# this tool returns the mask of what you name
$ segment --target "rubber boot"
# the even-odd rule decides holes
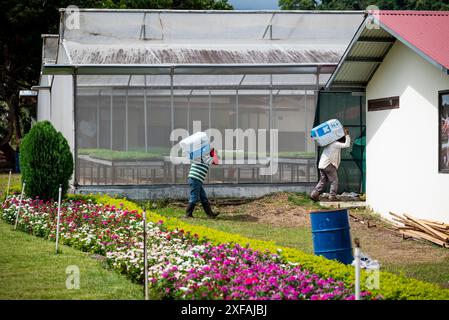
[[[207,201],[203,202],[202,201],[202,205],[205,212],[209,217],[214,218],[219,215],[217,214],[219,213],[214,213],[211,208],[210,203]]]
[[[319,197],[320,195],[318,191],[314,190],[313,190],[310,195],[310,197],[314,202],[318,202],[319,201]]]
[[[193,218],[193,212],[195,207],[195,203],[192,203],[190,201],[186,209],[186,213],[185,218]]]

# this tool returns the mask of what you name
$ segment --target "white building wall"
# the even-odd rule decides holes
[[[408,213],[419,218],[429,218],[449,222],[449,174],[438,173],[438,90],[449,90],[449,77],[403,44],[397,41],[370,82],[367,88],[367,100],[395,96],[400,96],[400,108],[391,110],[367,112],[367,160],[367,203],[377,212],[388,217],[390,212],[401,213]]]
[[[51,114],[51,104],[50,106],[51,98],[50,91],[46,89],[42,89],[38,91],[37,115],[37,121],[50,120]],[[51,82],[51,76],[49,76],[43,75],[45,76],[41,76],[40,82],[39,86],[49,86]]]
[[[50,120],[57,131],[61,132],[67,140],[71,150],[72,154],[74,154],[74,130],[73,107],[74,103],[73,94],[73,81],[71,75],[59,75],[54,77],[54,79],[51,91],[51,115]]]

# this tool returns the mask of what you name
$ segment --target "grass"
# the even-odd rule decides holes
[[[141,150],[120,151],[105,149],[99,149],[83,148],[78,150],[78,154],[83,155],[88,155],[94,158],[112,161],[124,161],[149,160],[160,159],[164,156],[168,156],[170,153],[170,149],[160,148],[153,148],[147,151]],[[235,157],[238,155],[247,158],[255,158],[259,155],[255,152],[223,151],[219,150],[219,155],[222,159]],[[278,158],[315,158],[315,153],[313,152],[278,152]]]
[[[0,176],[0,199],[6,192],[8,184],[9,174],[9,173],[1,173]],[[21,187],[21,176],[20,174],[12,173],[11,177],[11,181],[10,190],[13,189],[20,189]]]
[[[405,265],[397,264],[396,265],[390,264],[385,264],[382,269],[389,272],[424,281],[429,282],[435,283],[439,285],[444,288],[449,289],[449,258],[442,262],[422,263],[417,264],[413,263]]]
[[[207,217],[200,206],[195,209],[194,216],[196,218],[187,220],[191,225],[199,225],[208,227],[233,234],[238,234],[243,235],[249,238],[272,241],[279,245],[298,249],[308,253],[313,253],[313,246],[309,228],[287,227],[278,227],[251,221],[245,221],[243,217],[238,215],[231,217],[226,217],[222,216],[215,219],[211,219]],[[181,218],[185,215],[184,209],[167,207],[154,210],[159,214],[172,217]]]
[[[93,258],[88,254],[66,246],[61,246],[62,253],[55,255],[55,243],[25,233],[21,231],[13,231],[12,226],[0,220],[0,299],[74,299],[79,300],[102,299],[143,299],[142,286],[133,283],[124,276],[112,270],[108,270],[106,263]],[[80,273],[79,289],[66,289],[66,283],[67,279],[66,268],[72,265],[78,266]]]
[[[147,152],[143,151],[119,151],[104,149],[79,149],[78,152],[81,155],[88,155],[95,158],[112,161],[124,161],[149,160],[162,159],[163,156],[169,154],[169,150],[163,149],[154,149]]]

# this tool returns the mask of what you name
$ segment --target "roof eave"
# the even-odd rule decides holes
[[[325,85],[324,88],[326,91],[330,88],[342,66],[350,52],[357,42],[364,30],[368,16],[367,14],[358,29],[347,48],[346,49],[337,66],[336,70],[334,71],[329,79]]]
[[[245,64],[165,64],[153,65],[131,64],[109,64],[95,65],[83,64],[79,65],[75,64],[44,64],[42,74],[45,75],[71,75],[75,74],[82,75],[147,75],[151,74],[156,75],[185,74],[317,74],[320,67],[335,67],[337,64],[327,63],[303,63],[301,64],[267,64],[263,65]]]

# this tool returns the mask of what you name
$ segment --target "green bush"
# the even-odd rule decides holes
[[[67,141],[61,133],[56,131],[49,121],[43,121],[35,124],[21,142],[20,149],[20,167],[22,175],[22,182],[26,181],[25,192],[28,197],[34,197],[38,196],[43,199],[57,199],[59,186],[61,183],[63,196],[65,195],[69,186],[69,180],[73,172],[73,158]]]

